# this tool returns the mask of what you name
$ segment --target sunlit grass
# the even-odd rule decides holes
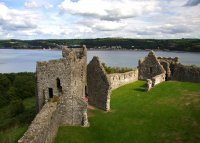
[[[93,110],[89,109],[89,116],[90,128],[74,127],[60,127],[54,143],[89,143],[87,142],[96,143],[144,143],[171,143],[175,142],[177,143],[182,142],[195,143],[199,143],[200,137],[200,84],[196,84],[192,83],[171,81],[160,84],[155,87],[149,92],[144,92],[144,81],[140,81],[124,86],[113,91],[111,99],[111,112],[107,113],[97,109]]]

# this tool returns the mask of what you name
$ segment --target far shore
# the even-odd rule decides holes
[[[169,52],[184,53],[195,53],[199,54],[200,52],[184,51],[176,51],[167,49],[161,50],[163,49],[98,49],[90,48],[86,50],[91,51],[149,51],[153,50],[154,51]],[[7,50],[34,50],[49,51],[61,51],[61,49],[56,48],[52,48],[40,49],[42,48],[34,49],[28,49],[30,48],[23,49],[7,48],[0,48],[1,51],[1,49],[4,50],[2,49]]]

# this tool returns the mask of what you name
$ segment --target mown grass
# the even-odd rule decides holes
[[[111,98],[111,111],[107,113],[97,109],[89,109],[89,116],[90,127],[86,128],[78,127],[66,127],[64,126],[60,127],[54,143],[89,143],[87,142],[96,143],[166,143],[199,143],[200,139],[200,84],[170,81],[159,84],[148,93],[144,92],[144,81],[139,81],[134,83],[124,86],[113,91]]]
[[[22,136],[27,129],[30,123],[33,119],[35,115],[35,99],[36,98],[32,97],[24,100],[23,101],[25,108],[24,112],[13,117],[10,113],[10,105],[5,106],[1,108],[0,109],[0,143],[16,143],[19,138],[22,137]]]

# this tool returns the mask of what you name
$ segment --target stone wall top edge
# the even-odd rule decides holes
[[[138,68],[134,68],[133,70],[127,72],[121,73],[115,73],[107,74],[108,76],[121,75],[132,73],[136,73],[134,72],[138,71]]]

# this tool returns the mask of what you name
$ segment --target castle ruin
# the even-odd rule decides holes
[[[87,99],[90,104],[105,111],[110,111],[110,98],[112,90],[129,83],[139,80],[147,80],[146,91],[148,91],[156,85],[167,80],[172,80],[196,82],[200,82],[200,67],[188,66],[182,65],[177,57],[173,58],[160,57],[156,57],[154,52],[150,51],[148,55],[144,58],[139,60],[138,67],[129,72],[108,74],[104,68],[98,57],[94,57],[87,66],[87,50],[85,46],[77,48],[71,48],[63,47],[62,52],[63,57],[61,59],[53,60],[46,62],[37,62],[36,70],[37,92],[37,107],[38,113],[26,132],[22,138],[17,143],[52,143],[57,133],[57,131],[60,125],[78,126],[88,126],[87,107]]]

